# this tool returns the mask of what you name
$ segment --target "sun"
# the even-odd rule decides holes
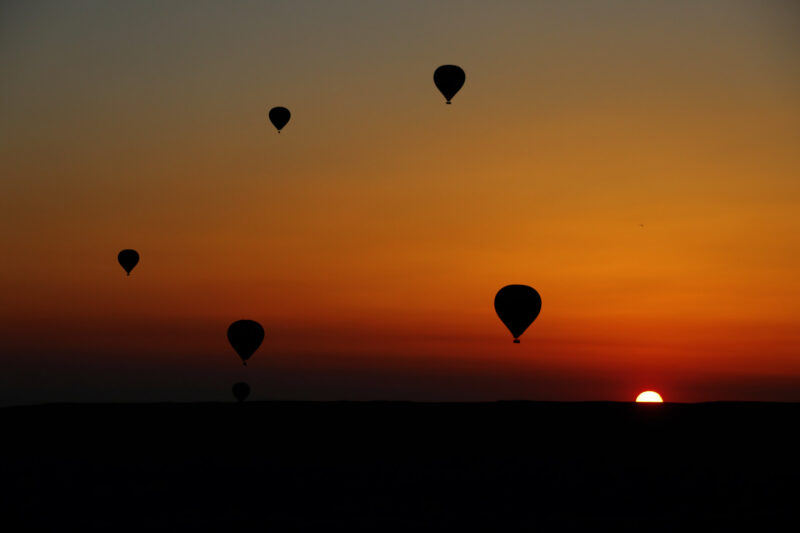
[[[635,401],[638,403],[663,403],[663,400],[659,393],[652,391],[644,391],[638,395]]]

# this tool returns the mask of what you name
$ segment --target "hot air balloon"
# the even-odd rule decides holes
[[[286,125],[289,122],[291,115],[290,111],[284,107],[274,107],[268,112],[269,119],[274,126],[275,126],[279,133]]]
[[[124,249],[118,253],[118,262],[123,268],[126,272],[128,276],[134,267],[138,264],[139,260],[139,256],[138,252],[132,249]]]
[[[262,326],[257,322],[250,320],[239,320],[232,323],[227,330],[227,337],[232,347],[241,358],[245,366],[247,361],[259,347],[263,341],[265,332]]]
[[[465,73],[459,66],[453,65],[442,65],[435,70],[433,78],[436,86],[446,99],[446,104],[451,104],[451,100],[464,84],[465,80]]]
[[[499,290],[494,299],[494,305],[497,315],[510,331],[514,338],[514,343],[520,343],[519,338],[535,319],[540,313],[542,302],[539,293],[531,287],[524,285],[507,285]]]
[[[243,382],[238,382],[233,385],[232,390],[234,396],[238,402],[242,402],[249,396],[250,392],[250,387],[247,383]]]

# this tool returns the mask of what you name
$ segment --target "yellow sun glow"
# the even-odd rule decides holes
[[[643,403],[663,403],[663,399],[657,392],[651,391],[645,391],[637,395],[636,402]]]

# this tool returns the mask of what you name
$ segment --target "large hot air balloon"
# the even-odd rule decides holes
[[[268,112],[269,119],[274,126],[275,126],[279,133],[286,125],[289,122],[291,115],[290,111],[284,107],[274,107]]]
[[[139,260],[139,256],[138,252],[132,249],[124,249],[118,253],[118,262],[123,268],[126,272],[128,276],[134,267],[138,264]]]
[[[435,70],[433,78],[436,86],[446,99],[446,104],[451,104],[451,100],[464,84],[465,80],[465,73],[459,66],[453,65],[442,65]]]
[[[243,382],[238,382],[233,385],[232,390],[234,396],[238,402],[242,402],[249,396],[250,392],[250,387],[247,383]]]
[[[264,338],[265,333],[263,327],[257,322],[250,320],[239,320],[232,323],[227,330],[227,337],[232,347],[241,358],[245,366],[247,361],[260,346]]]
[[[540,312],[542,303],[541,298],[537,291],[531,287],[524,285],[507,285],[499,290],[494,299],[494,305],[497,315],[510,331],[514,338],[514,343],[520,343],[519,338],[536,318]]]

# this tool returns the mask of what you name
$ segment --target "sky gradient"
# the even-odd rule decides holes
[[[632,400],[641,390],[658,390],[666,401],[800,400],[800,8],[792,1],[584,1],[551,2],[0,2],[0,354],[0,404],[63,401],[227,400],[233,381],[248,380],[255,399],[369,400]],[[544,303],[539,317],[516,346],[491,307],[495,291],[510,282],[535,286]],[[256,319],[267,329],[264,343],[245,370],[225,339],[227,325],[240,318]],[[467,83],[448,107],[432,83],[433,70],[446,62],[464,67]],[[271,106],[288,106],[293,118],[279,136],[265,118]],[[138,249],[142,261],[127,279],[115,256],[123,248]]]

